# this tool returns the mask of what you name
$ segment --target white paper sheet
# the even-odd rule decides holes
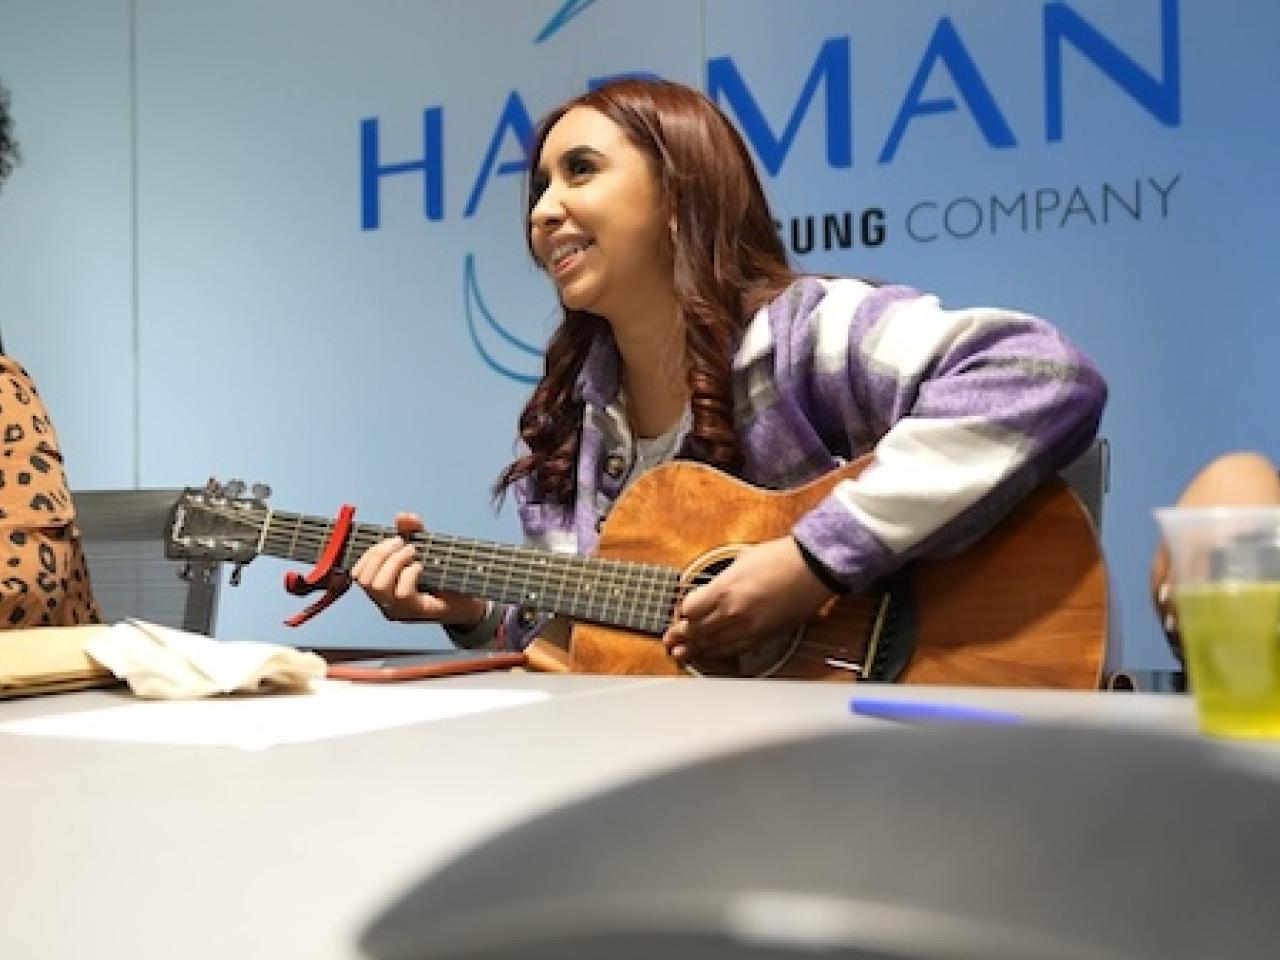
[[[229,746],[250,749],[317,740],[507,708],[546,699],[548,694],[542,691],[484,689],[441,689],[319,681],[311,694],[213,698],[184,701],[155,701],[0,723],[0,732],[28,735],[160,744]]]

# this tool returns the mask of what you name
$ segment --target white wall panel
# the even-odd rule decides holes
[[[777,134],[783,130],[820,48],[833,37],[847,38],[851,68],[853,165],[837,169],[826,162],[822,90],[810,106],[785,164],[769,184],[780,219],[873,207],[885,211],[886,236],[879,246],[812,251],[799,258],[809,269],[876,276],[930,289],[952,305],[991,303],[1028,309],[1056,322],[1100,365],[1113,390],[1102,431],[1113,443],[1113,470],[1104,531],[1127,663],[1162,668],[1171,662],[1146,599],[1146,571],[1155,538],[1151,507],[1171,501],[1201,463],[1234,446],[1258,447],[1280,458],[1272,362],[1278,338],[1268,319],[1278,302],[1268,266],[1280,198],[1271,184],[1280,154],[1268,117],[1280,85],[1275,69],[1277,10],[1249,3],[1074,0],[1070,4],[927,0],[900,4],[707,0],[707,56],[732,56]],[[1062,49],[1062,138],[1048,138],[1050,90],[1046,38],[1051,17],[1068,11],[1088,24],[1155,84],[1170,81],[1163,62],[1169,10],[1175,14],[1181,118],[1169,126],[1068,42]],[[972,87],[927,53],[944,20],[953,28],[1017,144],[996,149],[987,142],[964,93]],[[882,163],[883,151],[921,63],[932,64],[921,99],[954,102],[954,109],[911,118],[891,160]],[[1031,211],[1025,230],[1019,216],[992,215],[992,197],[1011,207],[1023,196]],[[1136,218],[1113,202],[1108,186],[1142,207]],[[1043,190],[1044,206],[1060,203],[1037,222],[1034,203]],[[948,206],[954,207],[951,234],[941,225]]]
[[[1145,599],[1144,571],[1155,536],[1150,509],[1171,499],[1199,465],[1223,450],[1246,445],[1280,456],[1271,360],[1277,352],[1271,234],[1280,212],[1272,179],[1280,157],[1273,129],[1280,8],[1243,0],[1071,0],[1064,2],[770,0],[338,2],[8,0],[0,8],[0,76],[12,89],[27,161],[0,195],[0,321],[9,350],[33,367],[54,410],[78,487],[193,484],[212,474],[272,482],[278,507],[326,514],[348,500],[371,522],[415,506],[436,528],[503,539],[517,536],[511,513],[495,519],[484,489],[509,455],[513,424],[554,318],[553,298],[522,249],[519,175],[481,175],[495,136],[494,170],[523,160],[515,135],[499,121],[513,103],[534,118],[599,75],[642,70],[704,85],[710,61],[736,74],[775,142],[795,112],[797,128],[765,181],[787,233],[792,219],[884,211],[884,241],[808,251],[797,257],[810,270],[876,275],[930,289],[952,304],[999,303],[1050,317],[1100,363],[1113,389],[1104,429],[1115,449],[1105,540],[1124,628],[1124,662],[1138,668],[1170,665]],[[297,636],[272,625],[297,604],[278,589],[283,564],[264,560],[224,602],[224,636],[415,643],[437,631],[384,626],[368,604],[353,598]],[[423,114],[439,121],[440,212],[425,216],[422,172],[376,177],[379,226],[362,229],[361,122],[373,120],[382,164],[423,158]],[[1062,138],[1049,137],[1051,24],[1070,21],[1147,87],[1137,97],[1069,42],[1062,48]],[[993,147],[965,96],[974,85],[925,52],[944,33],[972,65],[1015,143]],[[835,102],[849,133],[849,162],[832,153],[824,83],[805,111],[796,107],[820,50],[849,68]],[[944,107],[909,119],[891,160],[881,158],[922,62],[928,70],[919,98]],[[1060,204],[1038,223],[991,217],[993,200],[1032,203],[1056,190]],[[1141,183],[1142,215],[1100,211],[1106,188],[1131,196]],[[1178,118],[1161,120],[1150,108],[1176,74]],[[954,230],[934,230],[951,205]],[[1075,189],[1089,209],[1066,211]]]
[[[136,477],[132,197],[130,99],[130,14],[128,0],[5,0],[0,5],[0,79],[11,92],[16,132],[24,159],[0,191],[0,325],[6,351],[29,368],[53,415],[67,458],[70,481],[79,488],[134,486]]]
[[[484,303],[512,334],[540,348],[552,326],[554,301],[547,283],[527,262],[520,223],[521,177],[494,176],[471,217],[465,208],[513,90],[533,119],[598,76],[633,64],[696,81],[697,31],[685,28],[686,3],[601,4],[542,44],[534,42],[557,5],[507,3],[206,3],[165,1],[138,4],[138,75],[143,475],[156,485],[200,482],[208,474],[270,481],[280,508],[327,514],[349,500],[367,522],[388,522],[396,509],[415,508],[437,530],[506,539],[519,536],[512,510],[495,519],[487,488],[511,454],[515,419],[529,387],[495,373],[472,345],[463,293],[464,265],[471,254]],[[379,178],[379,227],[361,229],[361,120],[376,117],[381,164],[423,158],[423,111],[441,110],[443,217],[425,218],[421,173]],[[222,604],[222,634],[285,637],[279,618],[300,604],[280,590],[281,563],[263,560]],[[433,628],[384,626],[370,603],[355,597],[289,639],[324,638],[336,642],[442,639]],[[487,349],[532,376],[540,369],[538,358],[520,353],[481,325]],[[518,140],[501,137],[498,164],[523,158]]]

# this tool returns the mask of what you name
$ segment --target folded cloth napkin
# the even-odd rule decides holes
[[[127,619],[91,637],[85,644],[86,653],[128,684],[133,693],[147,699],[179,699],[204,697],[219,694],[309,690],[310,681],[324,677],[326,664],[320,656],[285,646],[249,641],[222,641],[144,621]]]

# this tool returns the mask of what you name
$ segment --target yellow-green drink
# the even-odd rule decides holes
[[[1180,628],[1192,692],[1196,700],[1201,729],[1207,733],[1239,737],[1280,737],[1280,581],[1245,582],[1225,580],[1178,587],[1175,593]]]

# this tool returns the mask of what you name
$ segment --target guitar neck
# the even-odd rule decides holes
[[[576,556],[434,533],[407,536],[424,568],[417,585],[422,590],[455,592],[658,636],[669,624],[680,589],[679,571],[665,567],[625,561]],[[324,551],[334,524],[331,519],[272,511],[262,517],[258,553],[306,563],[315,563]],[[335,565],[349,570],[367,550],[386,538],[397,535],[394,529],[368,524],[353,524],[345,548]]]

